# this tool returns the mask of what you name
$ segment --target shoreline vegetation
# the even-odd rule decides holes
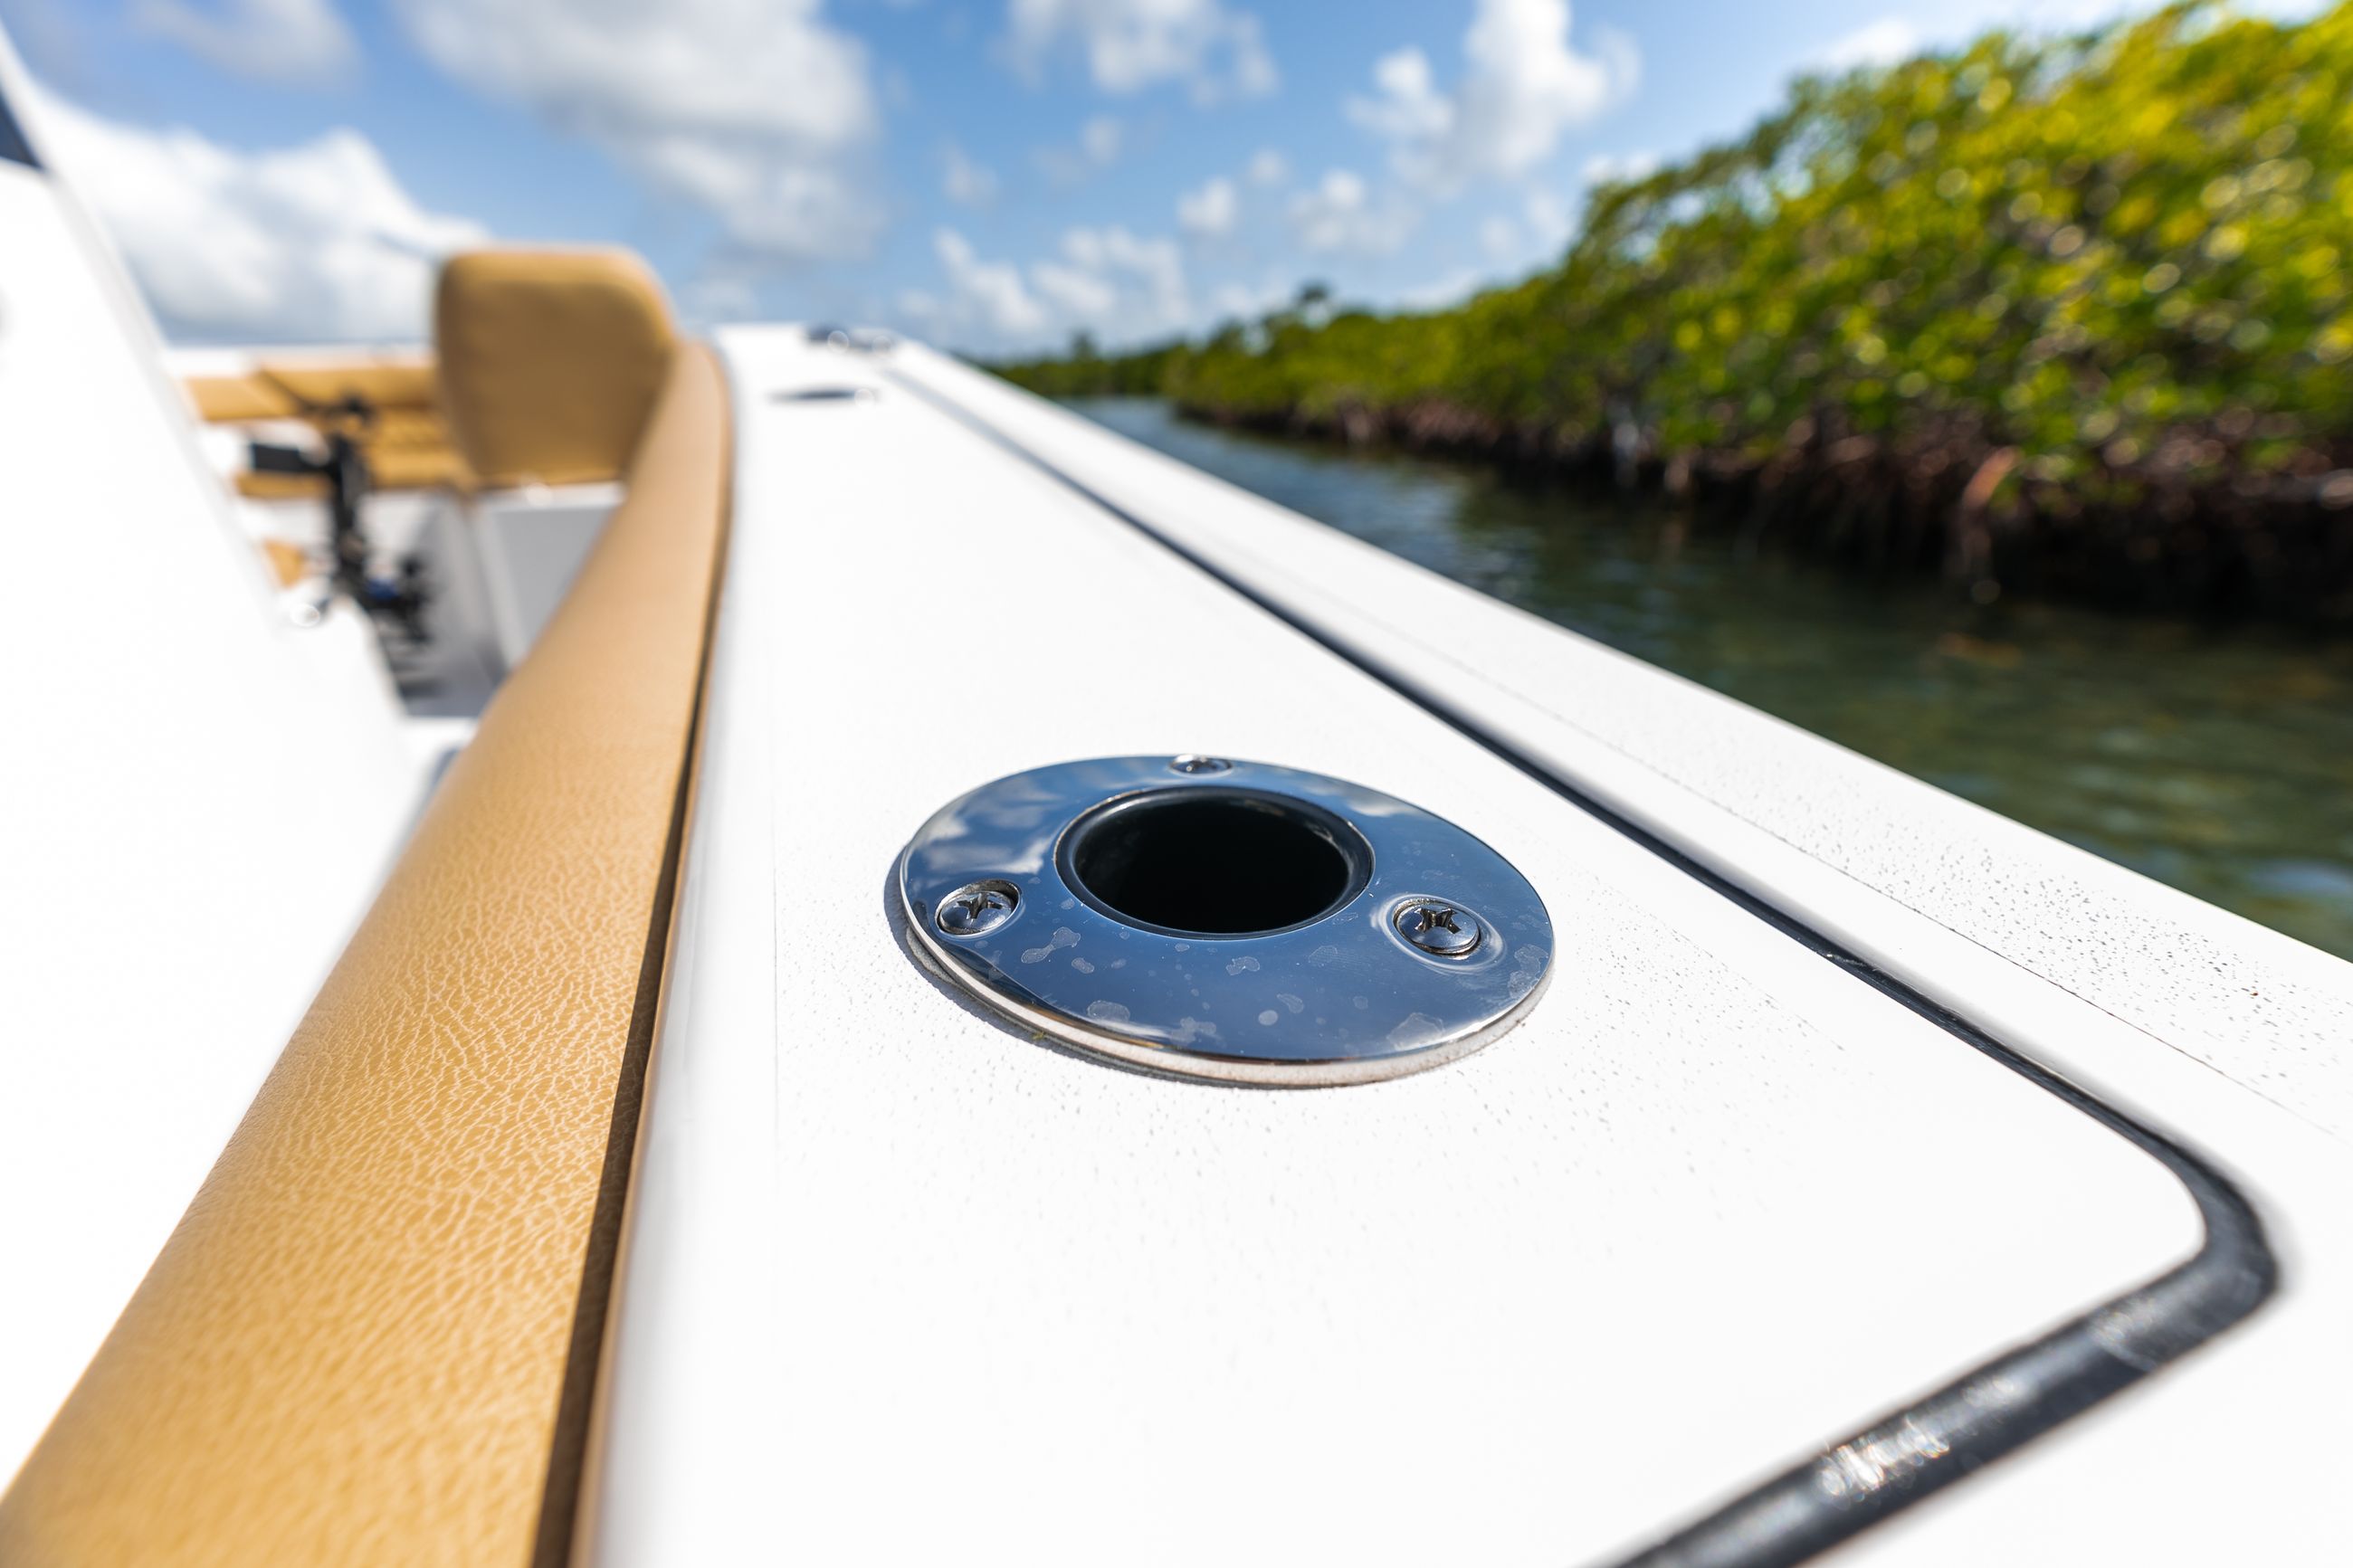
[[[1990,33],[1963,49],[1793,84],[1788,102],[1742,140],[1591,194],[1580,233],[1557,266],[1440,312],[1385,314],[1335,306],[1319,285],[1261,321],[1107,358],[1081,338],[1068,355],[988,367],[1045,395],[1154,395],[1217,425],[1485,458],[1686,498],[1697,521],[1864,568],[1935,573],[1981,603],[2015,591],[2126,609],[2181,611],[2343,630],[2353,626],[2353,2],[2296,25],[2245,18],[2201,0],[2132,23],[2052,39]]]

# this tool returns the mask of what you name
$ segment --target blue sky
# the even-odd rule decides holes
[[[1593,180],[1734,134],[1769,109],[1799,70],[1880,61],[2000,24],[2058,28],[2137,7],[2114,0],[1803,0],[1770,5],[1705,0],[1459,0],[1275,5],[1261,0],[0,0],[0,19],[41,89],[30,117],[111,227],[170,334],[185,342],[416,338],[434,258],[486,240],[620,243],[652,258],[688,319],[820,318],[886,324],[980,353],[1060,344],[1082,328],[1112,343],[1141,341],[1263,309],[1313,278],[1372,304],[1437,302],[1523,273],[1558,255]]]

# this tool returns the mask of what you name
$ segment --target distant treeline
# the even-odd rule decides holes
[[[1937,568],[1984,599],[2014,586],[2137,605],[2254,611],[2284,618],[2353,623],[2353,5],[2285,26],[2195,3],[2088,35],[2051,40],[1990,34],[1960,51],[1794,85],[1788,104],[1738,142],[1593,194],[1578,237],[1558,267],[1435,314],[1333,310],[1311,289],[1297,307],[1190,343],[995,367],[1048,395],[1150,392],[1218,422],[1491,456],[1663,485],[1748,530],[1843,558]]]
[[[991,365],[993,371],[1039,395],[1056,398],[1162,395],[1170,393],[1171,366],[1195,352],[1179,341],[1107,356],[1101,355],[1091,337],[1082,333],[1074,339],[1068,353],[1053,358]],[[1229,331],[1242,331],[1238,322]]]

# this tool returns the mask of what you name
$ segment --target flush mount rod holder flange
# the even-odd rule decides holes
[[[1178,1077],[1273,1086],[1334,1086],[1403,1076],[1471,1053],[1510,1029],[1536,1001],[1550,973],[1554,934],[1535,889],[1497,851],[1449,821],[1388,795],[1328,776],[1259,763],[1184,753],[1068,763],[998,779],[950,802],[922,826],[899,860],[897,885],[913,942],[934,969],[1016,1024],[1084,1051]]]

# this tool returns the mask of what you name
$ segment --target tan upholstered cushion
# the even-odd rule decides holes
[[[184,384],[200,418],[209,423],[233,423],[300,418],[300,405],[294,396],[259,372],[235,375],[186,377]]]
[[[459,450],[486,485],[579,482],[612,479],[627,462],[666,375],[676,343],[660,289],[642,262],[626,252],[597,250],[485,250],[454,256],[443,268],[437,293],[435,331],[442,405]]]
[[[216,424],[301,421],[322,427],[317,410],[355,395],[369,404],[375,416],[359,433],[374,489],[471,488],[473,478],[451,443],[439,405],[438,372],[428,359],[379,359],[362,354],[347,360],[309,357],[297,361],[266,361],[242,375],[188,377],[185,384],[201,418]],[[316,476],[247,470],[236,475],[239,492],[259,500],[325,496],[326,482]]]

